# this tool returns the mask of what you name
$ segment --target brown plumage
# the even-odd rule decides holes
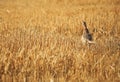
[[[89,31],[88,29],[85,21],[81,22],[83,23],[83,28],[84,26],[83,33],[81,39],[82,43],[84,44],[89,43],[93,43],[92,40],[93,40],[92,36]]]

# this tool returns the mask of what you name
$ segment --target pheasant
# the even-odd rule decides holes
[[[83,44],[87,44],[94,43],[93,40],[92,36],[89,31],[88,29],[85,21],[81,22],[83,23],[83,28],[84,26],[83,33],[81,39],[81,40]]]

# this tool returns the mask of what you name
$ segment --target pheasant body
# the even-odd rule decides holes
[[[83,21],[83,27],[84,25],[83,33],[81,39],[82,43],[84,44],[89,43],[93,43],[90,41],[94,40],[92,38],[92,35],[90,34],[86,24],[87,23]]]

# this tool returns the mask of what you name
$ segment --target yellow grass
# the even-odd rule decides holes
[[[120,1],[118,0],[60,0],[0,0],[0,82],[120,82],[120,5]],[[82,45],[81,41],[82,29],[83,27],[81,23],[82,20],[86,20],[88,27],[93,35],[94,40],[96,43],[92,45]]]

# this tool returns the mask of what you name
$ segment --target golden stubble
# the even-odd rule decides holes
[[[96,5],[98,1],[97,0],[90,3],[90,1],[86,2],[81,0],[81,3],[76,0],[70,3],[69,0],[64,1],[54,0],[53,3],[48,3],[51,1],[44,0],[46,1],[39,0],[41,1],[35,0],[37,1],[31,1],[32,4],[26,0],[24,2],[23,0],[19,1],[17,0],[13,3],[7,0],[5,1],[1,1],[0,12],[0,82],[102,82],[100,81],[107,82],[118,82],[120,79],[120,36],[119,20],[120,14],[120,8],[115,1],[106,3],[102,1]],[[85,20],[91,32],[96,43],[92,45],[82,45],[81,41],[81,37],[83,29],[81,22],[83,20]],[[69,2],[68,6],[65,5]],[[79,5],[84,4],[81,6]]]

